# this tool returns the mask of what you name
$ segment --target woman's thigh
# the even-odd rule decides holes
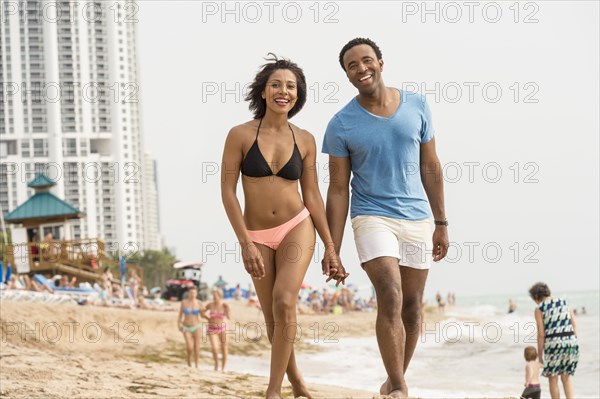
[[[308,268],[312,260],[315,244],[315,230],[311,218],[307,217],[286,235],[275,254],[275,272],[276,276],[273,291],[274,296],[283,294],[290,295],[296,298]]]

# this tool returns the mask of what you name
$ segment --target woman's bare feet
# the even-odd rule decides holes
[[[292,390],[294,398],[300,398],[300,397],[308,399],[312,399],[312,397],[307,388],[303,380],[292,382],[290,379],[290,382],[292,386]]]
[[[281,399],[281,397],[279,393],[271,392],[267,391],[266,394],[266,399]]]

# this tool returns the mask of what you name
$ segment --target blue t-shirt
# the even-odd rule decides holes
[[[407,220],[422,220],[431,217],[431,210],[421,181],[420,166],[420,145],[430,141],[434,134],[431,113],[424,95],[399,90],[401,98],[400,105],[393,115],[388,118],[378,116],[369,112],[354,98],[332,118],[327,127],[321,151],[335,157],[350,157],[352,174],[351,185],[351,218],[362,215],[374,215]]]

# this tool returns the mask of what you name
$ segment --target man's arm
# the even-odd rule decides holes
[[[435,147],[435,137],[428,142],[420,146],[420,163],[421,179],[432,210],[435,221],[446,221],[444,202],[443,181],[442,169]],[[446,256],[449,244],[447,226],[437,225],[436,223],[433,238],[433,261],[439,261]]]
[[[339,157],[329,156],[329,172],[330,180],[327,194],[326,209],[327,220],[335,248],[336,253],[340,253],[349,204],[349,185],[351,170],[350,157]]]

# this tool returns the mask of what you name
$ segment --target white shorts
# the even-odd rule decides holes
[[[355,217],[351,220],[357,251],[361,264],[376,258],[384,256],[394,257],[398,259],[401,266],[406,266],[418,269],[429,269],[431,265],[433,244],[432,239],[432,225],[433,219],[417,220],[405,220],[379,216],[364,215]]]

